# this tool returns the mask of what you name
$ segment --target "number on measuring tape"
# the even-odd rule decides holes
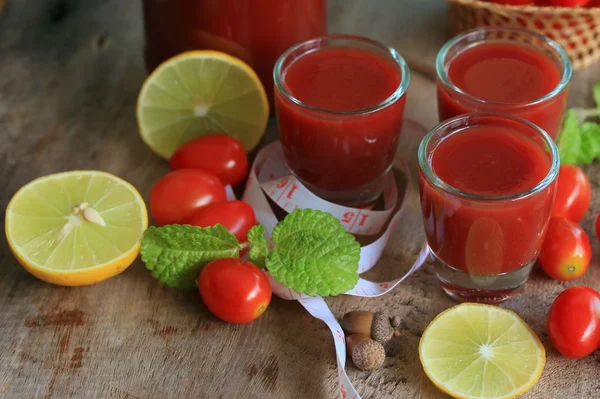
[[[289,180],[288,178],[285,178],[281,180],[276,186],[276,187],[280,189],[286,186]]]

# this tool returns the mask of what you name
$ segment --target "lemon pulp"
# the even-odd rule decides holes
[[[210,133],[224,133],[239,139],[247,151],[254,149],[262,138],[268,121],[269,107],[266,94],[262,84],[253,70],[241,60],[221,52],[206,50],[197,50],[183,53],[164,62],[146,79],[138,97],[137,110],[138,127],[143,140],[155,152],[162,157],[168,159],[177,149],[190,140]]]
[[[426,329],[420,341],[419,350],[420,359],[426,374],[437,387],[451,396],[459,398],[511,398],[521,394],[530,389],[539,379],[545,365],[545,349],[536,335],[521,318],[512,312],[495,306],[471,303],[464,303],[444,311],[434,319]]]
[[[147,212],[143,200],[133,186],[121,179],[108,173],[93,171],[73,171],[45,176],[27,184],[14,195],[7,207],[5,229],[10,248],[20,263],[30,272],[42,280],[62,285],[84,285],[98,282],[121,272],[132,263],[138,253],[142,234],[147,227]]]

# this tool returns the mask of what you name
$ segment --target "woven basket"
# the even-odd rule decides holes
[[[449,12],[449,20],[452,33],[457,34],[474,28],[486,26],[508,26],[528,29],[545,35],[556,41],[563,46],[572,61],[574,70],[580,70],[596,62],[600,57],[600,8],[577,8],[526,6],[511,6],[476,0],[446,0],[450,3]]]

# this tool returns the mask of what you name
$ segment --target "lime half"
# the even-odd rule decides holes
[[[177,149],[190,140],[207,134],[222,133],[230,135],[240,140],[248,152],[254,149],[262,138],[268,121],[269,111],[268,101],[263,86],[254,71],[241,60],[221,52],[204,50],[183,53],[164,62],[146,79],[139,95],[137,106],[137,117],[140,134],[145,143],[155,152],[162,157],[168,159]]]
[[[6,210],[5,232],[12,252],[25,269],[42,280],[56,284],[69,286],[93,284],[122,272],[134,261],[138,253],[142,235],[148,224],[147,211],[142,198],[135,188],[125,181],[111,174],[95,171],[72,171],[42,177],[27,184],[14,195]]]
[[[513,312],[494,306],[471,303],[465,303],[451,308],[441,313],[429,324],[421,338],[419,349],[420,360],[428,377],[439,389],[456,398],[491,399],[512,398],[521,394],[528,390],[539,380],[545,365],[545,350],[539,339],[523,320]]]

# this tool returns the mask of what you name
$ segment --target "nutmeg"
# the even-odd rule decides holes
[[[354,364],[358,369],[367,371],[376,369],[382,366],[385,360],[385,351],[383,345],[363,334],[351,334],[346,337],[347,346]]]
[[[348,334],[360,334],[365,335],[382,344],[390,340],[394,333],[394,329],[391,324],[389,319],[384,313],[380,312],[375,313],[367,311],[352,311],[345,314],[341,320],[341,324],[344,330]]]

